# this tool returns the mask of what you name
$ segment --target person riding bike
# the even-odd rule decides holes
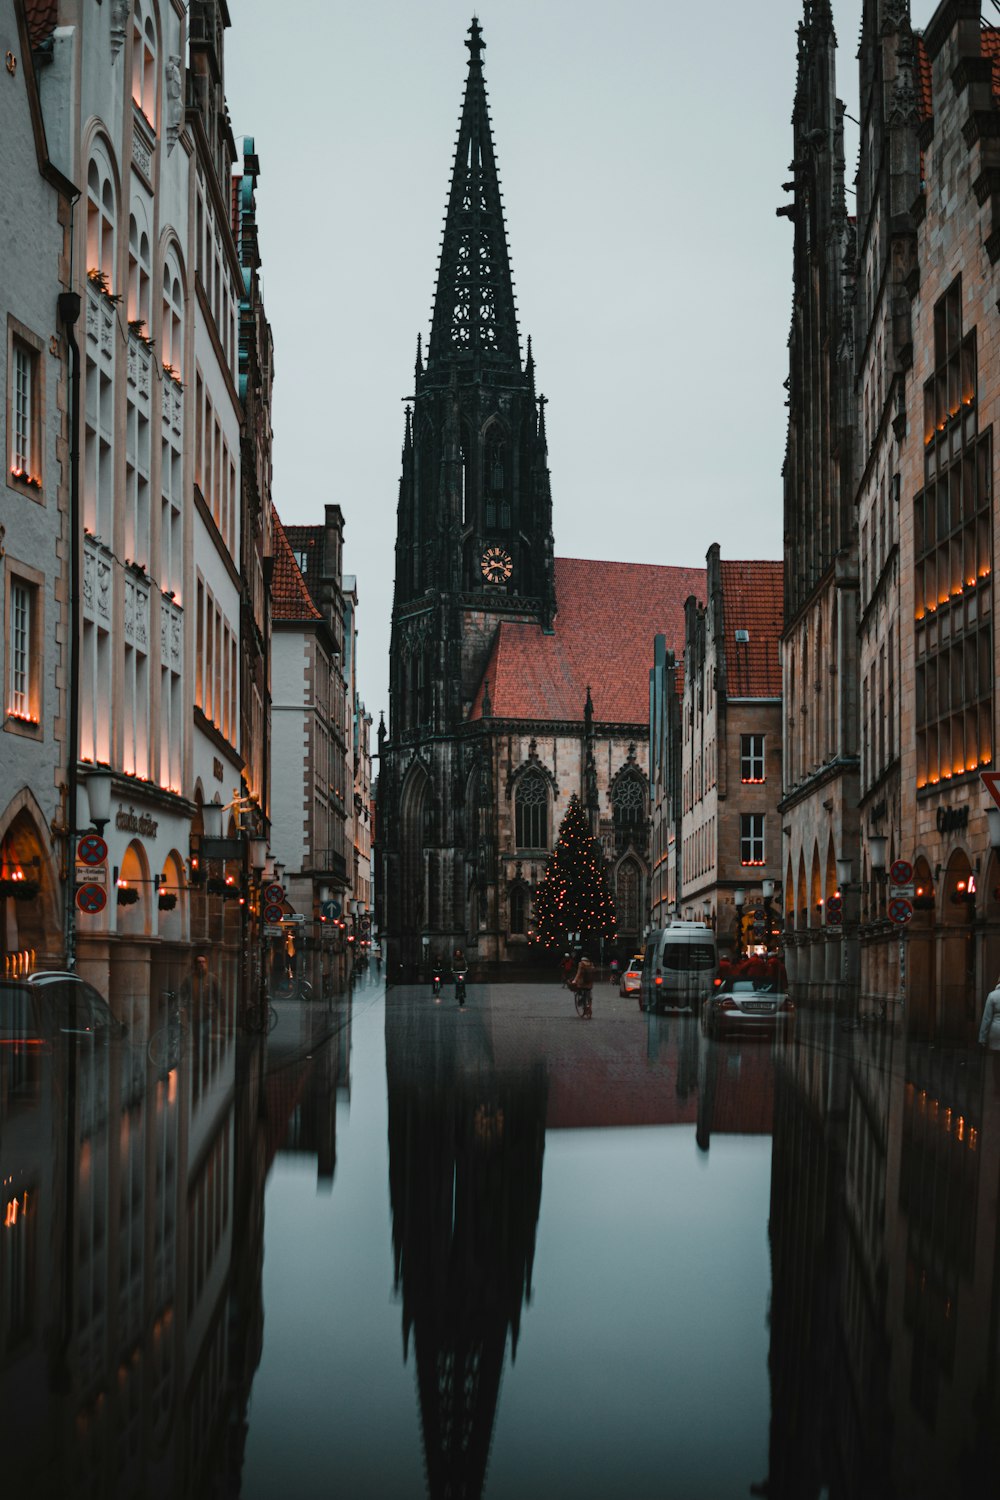
[[[582,1015],[586,1018],[592,1018],[592,998],[594,975],[594,967],[589,959],[579,947],[574,954],[577,961],[576,972],[570,986],[576,993],[582,1008]]]

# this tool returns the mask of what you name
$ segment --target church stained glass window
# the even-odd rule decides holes
[[[544,777],[538,771],[529,771],[519,780],[515,798],[516,842],[518,847],[524,849],[548,849],[548,794]]]

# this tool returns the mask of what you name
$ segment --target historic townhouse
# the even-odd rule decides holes
[[[338,505],[329,504],[323,526],[282,526],[275,511],[273,518],[275,552],[271,589],[273,691],[272,712],[272,759],[281,772],[272,778],[272,850],[285,869],[283,881],[290,906],[312,924],[320,919],[322,902],[333,897],[342,906],[351,899],[352,861],[348,840],[353,827],[349,802],[353,804],[353,765],[348,779],[347,736],[347,700],[344,671],[344,601],[342,588],[343,516]],[[309,926],[310,937],[319,930]]]
[[[353,575],[344,575],[342,592],[344,601],[344,673],[349,729],[348,758],[348,785],[352,790],[348,816],[350,831],[348,855],[351,883],[352,918],[355,938],[359,942],[370,935],[374,907],[371,864],[371,791],[372,763],[370,737],[372,719],[360,697],[357,672],[358,596],[357,578]]]
[[[854,504],[855,495],[853,315],[855,236],[847,211],[844,181],[843,108],[834,91],[836,46],[829,0],[806,0],[799,36],[798,74],[793,112],[792,202],[780,210],[794,225],[792,322],[789,338],[788,431],[784,470],[784,627],[782,637],[784,732],[782,816],[786,961],[793,986],[826,995],[845,970],[840,927],[826,923],[826,902],[838,892],[837,860],[854,856],[858,846],[857,633],[858,564]],[[857,921],[855,863],[844,910],[849,925]]]
[[[724,948],[735,951],[741,944],[740,923],[753,909],[765,911],[763,882],[768,881],[768,904],[781,877],[781,827],[777,808],[781,793],[781,679],[779,645],[782,613],[782,563],[762,561],[722,561],[717,543],[707,553],[703,606],[693,596],[686,601],[680,769],[681,847],[677,907],[680,916],[712,923]]]
[[[855,303],[856,417],[858,460],[857,520],[859,540],[860,848],[849,852],[861,877],[861,994],[894,997],[900,993],[899,931],[888,918],[886,867],[911,851],[903,846],[900,817],[900,668],[901,612],[899,532],[901,500],[900,455],[906,437],[905,378],[912,355],[910,296],[915,260],[915,226],[911,211],[919,181],[918,108],[921,59],[904,0],[867,0],[859,52],[861,114],[860,151],[856,183],[858,272]]]
[[[474,20],[467,40],[469,69],[447,211],[429,345],[418,345],[413,407],[406,412],[397,523],[388,735],[380,746],[379,805],[386,921],[393,965],[459,946],[477,960],[510,960],[529,955],[532,898],[571,795],[578,795],[609,858],[623,948],[638,941],[648,913],[648,684],[650,643],[658,628],[680,649],[683,599],[701,585],[698,569],[553,558],[552,509],[544,410],[530,344],[522,361],[503,211],[484,82],[482,30]]]
[[[916,267],[911,276],[912,367],[907,377],[904,438],[900,450],[901,849],[914,863],[918,907],[907,935],[909,1019],[917,1033],[966,1040],[973,1036],[984,993],[1000,964],[1000,868],[989,837],[980,772],[995,766],[997,652],[993,561],[996,553],[994,421],[1000,414],[1000,345],[997,341],[997,303],[1000,292],[1000,106],[995,82],[1000,30],[984,25],[975,0],[948,0],[938,6],[923,36],[920,76],[922,170],[911,209],[916,226]]]
[[[62,915],[67,867],[48,831],[65,820],[66,688],[70,642],[66,590],[70,537],[69,517],[68,408],[70,374],[78,357],[78,303],[68,294],[72,184],[51,163],[40,102],[27,6],[7,0],[0,8],[0,51],[8,59],[0,92],[0,126],[5,174],[17,182],[17,210],[0,220],[0,313],[5,338],[0,366],[0,411],[5,439],[5,472],[0,498],[0,591],[3,711],[0,755],[4,776],[0,807],[0,974],[35,965],[59,965],[63,954]]]
[[[117,969],[117,993],[154,994],[169,986],[193,936],[226,943],[233,978],[241,942],[243,857],[207,865],[201,857],[202,802],[229,805],[230,832],[237,831],[236,802],[252,794],[249,781],[241,784],[241,430],[239,315],[245,280],[234,237],[233,149],[222,88],[222,37],[229,18],[223,0],[140,0],[100,5],[65,0],[33,7],[41,114],[49,156],[80,192],[73,214],[73,285],[81,306],[61,355],[69,381],[67,440],[79,463],[66,479],[68,497],[78,506],[79,579],[69,657],[46,656],[47,668],[66,673],[65,731],[80,753],[69,756],[62,807],[53,826],[71,863],[75,832],[99,823],[109,846],[107,861],[86,878],[100,889],[85,909],[66,908],[69,951],[105,990]],[[37,411],[52,414],[57,388],[54,351],[38,362]],[[264,782],[264,700],[253,761],[256,799]],[[60,709],[46,690],[45,717],[58,726]],[[68,544],[64,554],[67,587],[76,572]],[[258,575],[268,542],[258,526]],[[78,400],[74,393],[74,340],[79,352]],[[268,386],[262,427],[269,446]],[[161,984],[146,971],[162,963]]]

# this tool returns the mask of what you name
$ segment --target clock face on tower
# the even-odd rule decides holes
[[[481,559],[481,570],[484,580],[490,584],[500,584],[510,579],[513,569],[513,562],[509,553],[500,546],[491,546],[486,548]]]

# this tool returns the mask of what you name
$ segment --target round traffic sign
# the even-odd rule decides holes
[[[895,897],[888,902],[887,913],[890,920],[898,924],[905,924],[911,920],[913,912],[912,902],[907,898],[903,897]]]
[[[913,875],[913,867],[911,863],[902,859],[893,862],[890,868],[890,878],[893,885],[906,885],[911,882]]]
[[[276,905],[284,901],[285,893],[283,888],[278,882],[272,882],[265,887],[263,893],[263,898],[265,902],[271,905]]]
[[[339,918],[342,910],[340,902],[333,898],[324,904],[324,914],[329,918]]]
[[[88,866],[100,865],[106,861],[108,853],[108,847],[106,841],[97,834],[86,834],[80,838],[77,851],[78,862]]]
[[[828,904],[826,912],[826,919],[827,925],[833,925],[837,926],[843,924],[843,913],[841,909],[830,909]]]
[[[79,887],[76,894],[76,903],[79,909],[85,913],[94,914],[101,912],[107,904],[107,898],[104,888],[94,884],[86,884]]]
[[[281,906],[277,903],[269,903],[265,905],[263,914],[264,920],[267,924],[272,925],[280,923],[284,914]]]

